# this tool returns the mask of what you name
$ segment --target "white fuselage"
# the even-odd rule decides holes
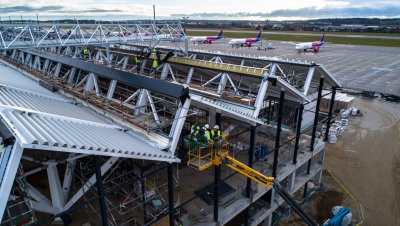
[[[190,41],[195,42],[202,42],[206,41],[208,36],[194,36],[196,37],[192,37],[190,40]]]
[[[312,42],[309,42],[305,43],[301,43],[297,44],[295,48],[298,50],[309,49],[310,49],[314,46],[312,46]]]
[[[230,45],[241,45],[246,43],[246,39],[231,39],[229,42]]]

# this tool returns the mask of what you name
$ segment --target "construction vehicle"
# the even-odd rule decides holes
[[[228,134],[222,134],[222,136],[210,141],[207,146],[206,144],[185,140],[189,147],[187,166],[188,166],[197,170],[202,171],[214,165],[219,165],[223,164],[252,180],[265,186],[273,186],[275,190],[307,224],[313,226],[319,226],[307,213],[305,213],[298,203],[294,200],[290,196],[274,177],[269,177],[237,160],[229,155],[228,149],[229,143],[227,138]]]
[[[326,220],[323,224],[323,226],[347,226],[351,224],[352,218],[352,214],[348,208],[341,206],[336,206],[332,208],[331,213],[332,213],[330,219]]]

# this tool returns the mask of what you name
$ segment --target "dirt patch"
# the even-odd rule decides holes
[[[317,199],[316,208],[319,211],[315,213],[314,219],[316,219],[318,223],[322,223],[327,219],[329,218],[331,209],[332,207],[342,203],[344,197],[343,193],[340,192],[332,189],[333,190],[328,190],[315,197]]]
[[[364,225],[400,225],[400,147],[400,105],[376,100],[372,101],[368,101],[360,98],[356,98],[355,102],[358,108],[364,113],[364,117],[359,118],[355,117],[349,120],[350,126],[336,144],[328,145],[325,166],[330,169],[355,198],[363,206],[365,219]]]

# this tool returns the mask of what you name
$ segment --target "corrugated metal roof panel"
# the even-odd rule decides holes
[[[58,115],[96,122],[105,123],[105,120],[82,108],[77,106],[71,101],[64,99],[56,97],[58,95],[46,95],[23,90],[16,88],[4,86],[0,86],[0,105],[28,109],[35,111]]]
[[[53,93],[49,91],[38,85],[38,82],[30,78],[23,75],[22,73],[4,65],[0,64],[0,84],[8,86],[15,87],[25,90],[48,95]]]
[[[179,162],[179,159],[167,152],[163,151],[156,145],[150,141],[146,141],[131,133],[125,132],[120,127],[64,117],[40,113],[37,113],[8,108],[2,108],[0,114],[2,120],[15,136],[24,148],[27,148],[87,154],[102,155],[129,158],[151,160],[174,162]]]

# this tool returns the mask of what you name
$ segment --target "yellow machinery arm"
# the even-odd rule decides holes
[[[229,156],[226,156],[223,162],[225,164],[230,168],[251,179],[258,183],[263,184],[261,185],[268,186],[273,185],[274,181],[274,177],[269,177],[264,175],[258,171],[252,168],[247,166],[239,161],[228,155]]]
[[[299,204],[294,200],[290,196],[274,177],[269,177],[264,175],[260,172],[246,165],[232,157],[228,153],[227,146],[228,148],[228,142],[224,142],[219,146],[218,150],[214,150],[213,146],[215,142],[211,142],[209,148],[204,148],[197,147],[189,151],[188,156],[189,154],[188,166],[196,169],[201,171],[206,169],[214,165],[218,165],[225,164],[230,168],[251,179],[256,182],[268,187],[272,185],[277,192],[308,225],[315,226],[319,226],[308,214],[304,212]]]

